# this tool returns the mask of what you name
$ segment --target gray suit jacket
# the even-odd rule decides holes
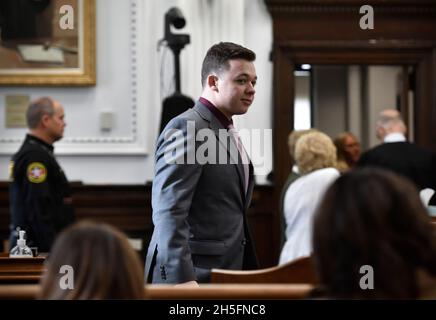
[[[250,202],[254,184],[253,175],[253,168],[250,162],[250,176],[248,189],[245,195],[243,169],[240,159],[234,159],[234,153],[230,154],[223,141],[219,141],[219,129],[226,131],[210,110],[198,101],[194,107],[170,121],[157,140],[155,176],[152,189],[152,202],[154,230],[147,254],[145,269],[145,278],[151,283],[179,283],[194,280],[201,282],[210,282],[210,268],[239,269],[257,269],[257,262],[246,220],[245,214]],[[217,164],[205,163],[194,156],[194,152],[216,160]],[[214,141],[214,148],[205,152],[203,139]],[[196,136],[200,128],[209,138],[192,136],[194,123]],[[227,159],[224,164],[218,164],[219,157]],[[171,133],[179,139],[164,138]],[[177,162],[168,163],[169,156]],[[226,141],[232,143],[232,138]],[[183,160],[184,164],[178,163]]]

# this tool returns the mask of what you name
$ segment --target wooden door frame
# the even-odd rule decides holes
[[[273,129],[273,146],[275,189],[275,202],[279,202],[281,190],[290,171],[292,165],[287,146],[288,133],[293,129],[294,115],[294,99],[295,95],[294,88],[295,81],[294,76],[294,66],[301,63],[318,64],[342,64],[399,65],[413,65],[416,69],[416,100],[414,126],[415,130],[415,142],[419,145],[430,148],[436,151],[436,91],[431,89],[436,87],[436,41],[387,40],[325,41],[320,40],[314,41],[292,40],[275,43],[273,52],[274,66],[273,86],[274,90]],[[274,223],[278,231],[280,221],[278,205],[275,209],[276,215]],[[279,234],[274,241],[279,244]]]

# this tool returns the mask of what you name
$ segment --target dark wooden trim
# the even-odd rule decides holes
[[[268,7],[272,7],[275,5],[293,6],[295,5],[318,6],[335,6],[333,7],[342,6],[369,5],[376,6],[374,5],[391,6],[421,6],[436,7],[436,4],[434,0],[370,0],[265,0]]]
[[[36,257],[26,258],[11,258],[6,254],[0,254],[0,284],[11,283],[38,283],[44,270],[44,263],[47,255],[40,255]]]
[[[287,144],[287,138],[289,133],[292,128],[294,120],[293,121],[294,114],[288,111],[293,108],[293,101],[291,97],[294,95],[294,88],[293,63],[289,56],[282,50],[277,47],[274,50],[274,87],[273,127],[273,150],[274,176],[273,209],[274,216],[272,220],[273,226],[273,244],[272,249],[275,259],[275,264],[277,264],[281,248],[280,245],[281,241],[280,226],[281,222],[280,211],[280,198],[282,189],[287,177],[283,173],[290,170],[292,165]],[[290,93],[286,95],[279,94],[282,92]],[[289,70],[289,72],[283,72],[283,70]]]
[[[400,38],[396,39],[367,39],[345,40],[340,40],[336,39],[330,40],[306,40],[282,39],[277,43],[280,47],[288,51],[308,49],[314,50],[333,49],[340,50],[345,54],[344,49],[367,49],[371,50],[378,49],[392,49],[398,51],[398,49],[404,50],[405,49],[417,49],[428,50],[434,48],[436,45],[436,40],[427,40],[403,39]]]
[[[435,90],[436,84],[436,48],[434,48],[417,64],[416,95],[417,107],[415,111],[415,142],[423,146],[436,150],[436,94]]]
[[[274,124],[274,144],[275,148],[274,159],[274,163],[275,167],[286,167],[290,169],[292,164],[287,146],[287,137],[290,131],[293,127],[294,117],[294,113],[288,111],[293,110],[294,82],[293,70],[294,68],[292,58],[279,48],[275,50],[274,69],[274,95],[275,99],[273,120]],[[287,176],[275,175],[275,184],[280,190],[286,180]],[[281,94],[285,92],[288,94]],[[289,72],[284,72],[286,70]]]
[[[77,220],[90,220],[107,223],[116,226],[126,233],[129,237],[142,239],[143,243],[141,254],[144,260],[150,238],[153,230],[151,200],[151,184],[145,185],[86,185],[79,182],[72,182],[73,200]],[[261,268],[272,266],[277,263],[275,253],[272,249],[275,235],[273,224],[274,217],[273,196],[273,186],[256,186],[253,193],[252,202],[247,214],[247,219],[252,231],[252,234]],[[7,182],[0,182],[0,239],[6,239],[9,235],[9,195]]]
[[[281,284],[290,283],[295,284],[299,283],[304,284],[314,284],[318,283],[318,279],[313,262],[311,257],[302,257],[284,264],[268,268],[250,271],[216,269],[212,269],[211,274],[211,284],[224,283],[236,283],[240,284],[245,283],[256,283],[254,284],[267,283],[271,284],[274,283]]]
[[[274,201],[278,204],[280,191],[291,167],[290,159],[287,148],[287,136],[293,128],[294,80],[293,72],[295,63],[326,64],[357,64],[414,66],[416,71],[415,112],[414,117],[415,143],[436,150],[436,79],[436,1],[432,0],[310,0],[264,0],[272,17],[273,23],[273,63],[274,71],[273,80],[274,140],[273,147],[275,184]],[[361,16],[358,8],[363,5],[371,5],[374,9],[374,30],[361,30],[359,23]],[[275,233],[280,234],[278,224],[274,223]],[[280,242],[275,239],[275,247]]]
[[[415,65],[417,69],[417,88],[416,92],[417,106],[415,113],[415,143],[436,150],[436,140],[431,137],[436,137],[436,129],[434,125],[436,114],[436,96],[435,92],[436,56],[435,49],[429,46],[429,42],[421,42],[421,48],[418,42],[411,46],[406,42],[399,41],[395,47],[392,42],[378,45],[374,47],[362,45],[360,41],[354,42],[358,47],[351,47],[353,43],[343,42],[345,46],[341,47],[339,42],[334,42],[334,46],[322,41],[314,43],[295,41],[278,45],[275,53],[276,59],[274,60],[275,68],[274,79],[275,83],[274,100],[275,109],[274,120],[274,135],[276,143],[274,143],[274,170],[276,174],[276,184],[280,189],[289,173],[290,159],[286,149],[288,132],[293,129],[293,104],[294,96],[293,87],[294,79],[293,75],[294,63],[329,64],[372,64],[395,65]]]
[[[383,12],[398,12],[405,11],[409,13],[414,12],[419,13],[423,12],[436,11],[436,3],[432,0],[416,0],[412,1],[408,0],[339,0],[264,0],[270,12],[280,14],[294,12],[338,12],[351,11],[364,5],[370,5],[377,10],[381,10]]]
[[[258,299],[262,300],[271,299],[301,299],[306,297],[314,287],[312,284],[211,284],[207,285],[200,285],[200,287],[194,287],[151,285],[144,286],[145,299],[160,300],[184,300],[189,299],[202,300],[206,299],[221,300],[239,299],[240,300]],[[37,299],[41,289],[39,285],[35,284],[11,284],[9,285],[0,285],[0,300],[30,300]]]

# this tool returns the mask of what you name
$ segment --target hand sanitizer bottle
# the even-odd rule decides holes
[[[19,258],[24,258],[33,257],[32,251],[31,250],[26,244],[26,240],[24,239],[25,231],[21,230],[19,232],[19,239],[17,240],[17,244],[10,252],[10,257]]]

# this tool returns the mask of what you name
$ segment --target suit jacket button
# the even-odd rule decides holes
[[[241,243],[244,247],[247,243],[246,239],[245,238],[244,240],[241,241]]]

